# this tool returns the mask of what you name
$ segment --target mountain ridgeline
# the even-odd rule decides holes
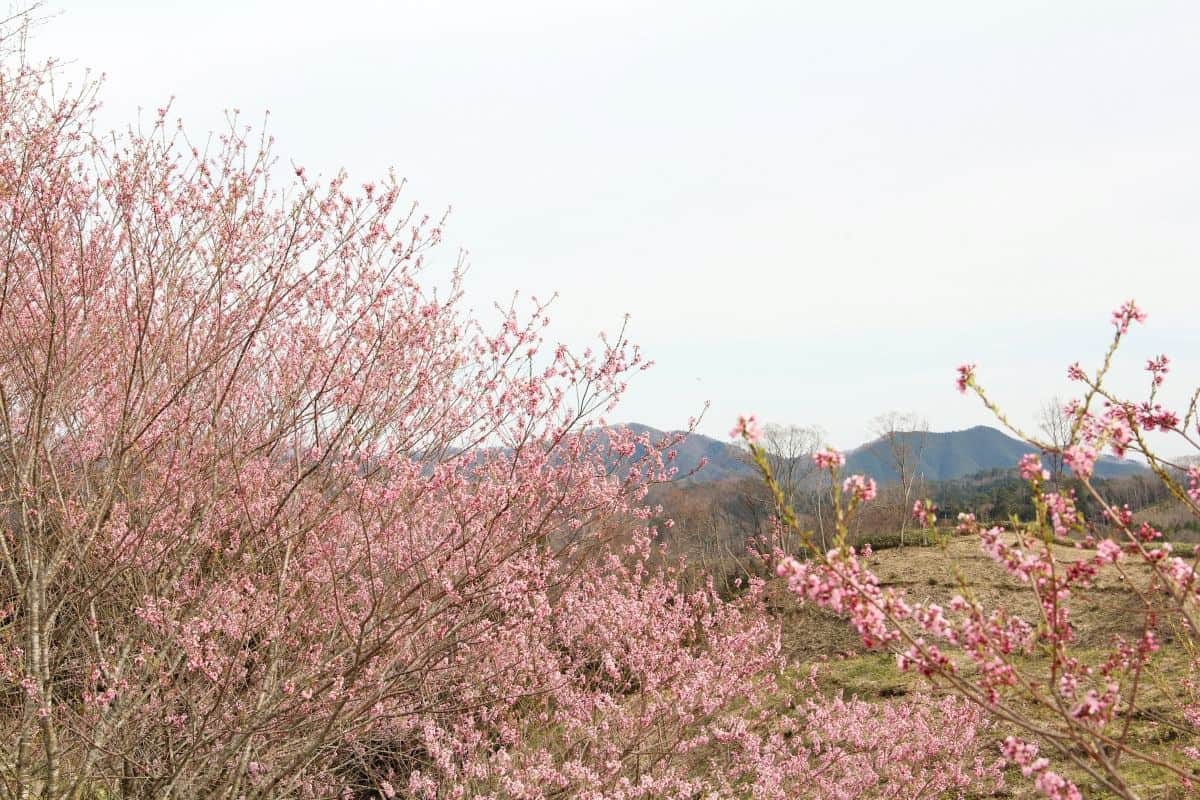
[[[915,472],[918,477],[928,481],[955,480],[991,470],[1014,470],[1021,456],[1034,451],[1030,445],[989,426],[977,426],[962,431],[898,433],[900,443],[919,456]],[[692,472],[704,458],[708,462],[687,480],[695,482],[710,482],[757,475],[757,470],[747,460],[745,452],[735,445],[693,433],[677,446],[677,464],[680,475]],[[892,459],[890,441],[880,438],[847,452],[843,474],[863,473],[884,484],[897,481],[898,475]],[[1142,474],[1147,468],[1137,462],[1105,456],[1096,463],[1096,476],[1105,478]],[[625,426],[638,433],[649,433],[653,438],[664,433],[648,426],[632,423]]]

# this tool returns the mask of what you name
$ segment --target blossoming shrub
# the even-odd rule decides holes
[[[950,700],[919,699],[877,709],[854,700],[820,698],[807,683],[787,683],[775,624],[763,610],[761,583],[726,602],[708,585],[684,589],[673,570],[652,559],[646,486],[670,478],[672,442],[598,426],[644,361],[622,334],[583,352],[542,342],[545,307],[511,308],[489,329],[462,312],[460,269],[434,284],[422,263],[440,228],[403,206],[395,179],[351,189],[343,174],[321,182],[303,172],[278,186],[268,142],[235,125],[205,146],[193,142],[160,111],[148,131],[101,138],[92,131],[93,87],[65,96],[55,88],[53,66],[31,66],[11,52],[0,69],[0,755],[0,798],[758,797],[929,797],[996,781],[996,767],[979,752],[984,721]]]
[[[866,645],[894,650],[900,669],[916,671],[970,701],[1014,731],[1004,742],[1003,755],[1050,798],[1077,798],[1082,794],[1055,764],[1068,764],[1117,797],[1137,797],[1129,770],[1151,767],[1185,790],[1195,790],[1200,770],[1200,697],[1194,677],[1199,663],[1197,648],[1199,590],[1196,552],[1181,558],[1150,524],[1135,522],[1131,510],[1108,502],[1092,481],[1096,461],[1106,449],[1117,456],[1138,453],[1181,505],[1200,519],[1200,467],[1162,457],[1147,435],[1153,432],[1173,436],[1169,446],[1196,453],[1200,423],[1196,391],[1183,415],[1162,406],[1158,395],[1170,362],[1165,355],[1147,361],[1150,383],[1147,399],[1137,403],[1115,396],[1104,383],[1113,359],[1132,323],[1144,321],[1145,315],[1131,300],[1112,314],[1116,332],[1099,368],[1093,375],[1072,364],[1068,374],[1081,385],[1081,396],[1066,406],[1072,421],[1070,441],[1058,448],[1013,428],[979,385],[973,364],[959,367],[958,390],[975,392],[1006,426],[1030,444],[1033,451],[1016,465],[1033,492],[1036,517],[985,529],[970,514],[960,515],[957,533],[975,535],[986,555],[1031,594],[1033,614],[1022,613],[1012,601],[986,603],[959,574],[959,591],[947,605],[909,601],[902,592],[883,587],[866,564],[871,551],[845,546],[846,519],[873,494],[873,484],[862,476],[849,476],[837,492],[840,546],[807,561],[781,557],[777,569],[797,595],[847,615]],[[1099,598],[1097,582],[1114,577],[1137,598],[1136,619],[1120,621],[1136,634],[1113,633],[1103,648],[1085,647],[1079,643],[1071,609]],[[1041,455],[1060,454],[1102,513],[1087,520],[1074,493],[1050,490]],[[1135,721],[1149,719],[1182,745],[1164,752],[1133,735]],[[928,501],[917,501],[912,516],[934,532],[937,508]],[[844,462],[837,452],[817,454],[817,464],[835,475]],[[1163,688],[1157,671],[1169,664],[1183,678]],[[753,442],[755,425],[745,417],[733,432]],[[760,450],[752,445],[769,486],[779,493]],[[797,527],[795,515],[781,502],[781,524]]]

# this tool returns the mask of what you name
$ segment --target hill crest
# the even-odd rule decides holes
[[[978,425],[964,430],[899,434],[901,440],[915,451],[924,436],[917,468],[917,475],[928,481],[952,480],[995,469],[1015,469],[1021,456],[1036,451],[1030,445],[991,426]],[[757,475],[757,470],[747,462],[743,451],[735,445],[693,432],[676,447],[678,472],[683,475],[696,468],[703,457],[708,463],[688,480],[696,482],[709,482]],[[889,443],[884,437],[863,444],[846,452],[847,463],[842,471],[846,474],[863,473],[884,484],[898,480],[898,474],[892,462]],[[1145,467],[1136,462],[1103,455],[1095,467],[1098,477],[1117,477],[1145,471]],[[670,434],[653,427],[635,422],[623,425],[638,433],[663,436]]]

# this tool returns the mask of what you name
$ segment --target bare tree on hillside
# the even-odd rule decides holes
[[[1039,429],[1045,436],[1048,444],[1052,445],[1054,449],[1046,453],[1055,488],[1060,486],[1064,470],[1063,451],[1070,442],[1073,419],[1064,409],[1064,404],[1060,398],[1055,396],[1043,404],[1038,414]]]
[[[762,439],[760,443],[766,452],[768,462],[789,504],[794,508],[815,507],[818,531],[823,547],[826,543],[824,527],[824,499],[820,493],[828,488],[817,476],[812,456],[824,444],[824,434],[820,428],[812,426],[787,425],[771,423],[764,426]],[[794,542],[778,541],[771,543],[785,552],[791,552]]]
[[[904,546],[904,536],[909,517],[908,510],[911,505],[915,486],[921,477],[919,465],[925,446],[929,426],[927,420],[914,412],[888,411],[876,417],[870,426],[877,437],[885,442],[891,466],[896,470],[899,482],[897,492],[899,508],[900,545]]]
[[[674,523],[668,535],[672,556],[681,556],[698,568],[698,574],[718,576],[729,579],[756,574],[748,556],[747,542],[758,537],[765,528],[765,517],[757,518],[762,503],[745,502],[754,488],[746,485],[751,479],[744,481],[723,481],[682,485],[672,484],[657,487],[653,493],[653,502],[661,504]],[[758,495],[762,498],[768,494],[759,480]]]

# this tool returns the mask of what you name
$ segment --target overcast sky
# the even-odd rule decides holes
[[[409,196],[435,215],[453,205],[442,259],[451,265],[460,247],[470,251],[470,302],[481,309],[517,290],[542,297],[558,292],[553,332],[561,340],[581,345],[631,313],[631,336],[658,365],[632,385],[618,418],[673,429],[713,402],[701,430],[722,437],[742,410],[773,421],[821,425],[833,443],[849,448],[867,438],[870,418],[886,410],[917,411],[938,431],[991,422],[986,410],[953,390],[955,365],[971,360],[1016,421],[1029,424],[1043,399],[1070,391],[1064,368],[1075,359],[1093,365],[1108,341],[1110,310],[1134,296],[1151,316],[1130,341],[1122,377],[1129,392],[1142,392],[1144,359],[1163,351],[1175,357],[1173,400],[1200,380],[1200,323],[1195,312],[1200,281],[1200,5],[1193,2],[876,2],[455,2],[94,2],[50,0],[45,11],[62,12],[37,32],[33,50],[107,73],[102,123],[120,126],[176,97],[174,109],[194,133],[219,128],[228,107],[256,122],[268,108],[279,157],[328,176],[343,166],[363,182],[393,167],[409,180]]]

